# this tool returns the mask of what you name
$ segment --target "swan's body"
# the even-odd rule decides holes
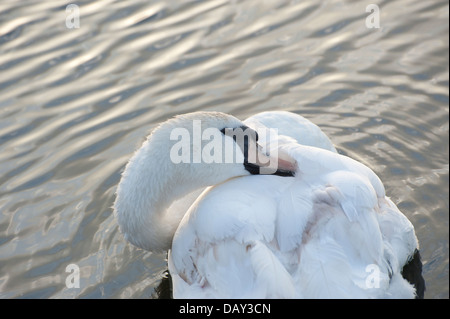
[[[169,249],[169,269],[173,282],[174,298],[413,298],[416,294],[415,287],[401,276],[403,268],[415,255],[418,245],[413,226],[385,194],[384,186],[374,172],[362,164],[337,153],[333,145],[318,127],[301,117],[287,112],[268,112],[255,115],[243,123],[258,130],[259,125],[279,129],[278,150],[297,162],[298,168],[294,177],[250,175],[237,164],[226,172],[224,167],[212,171],[206,166],[193,172],[191,167],[169,165],[164,169],[151,173],[151,165],[162,165],[162,154],[157,160],[149,158],[150,146],[157,147],[157,131],[135,155],[128,165],[118,190],[115,211],[125,236],[136,245],[149,250]],[[240,126],[234,118],[224,123],[217,121],[208,125]],[[167,152],[161,139],[159,152]],[[214,186],[206,188],[197,199],[198,194],[208,185]],[[170,198],[179,198],[173,205]],[[161,171],[170,175],[164,179]]]

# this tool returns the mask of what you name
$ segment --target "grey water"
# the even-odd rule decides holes
[[[156,124],[174,115],[198,110],[227,112],[243,119],[252,114],[268,110],[286,110],[298,113],[320,126],[341,152],[366,164],[376,172],[384,183],[388,194],[414,225],[419,240],[427,289],[425,298],[449,298],[449,292],[449,112],[449,1],[421,1],[417,0],[371,1],[339,0],[322,1],[254,0],[166,1],[132,0],[76,1],[78,12],[63,1],[26,1],[0,1],[0,298],[153,298],[166,270],[166,256],[137,249],[126,242],[120,233],[111,208],[121,171],[132,153]],[[79,288],[71,285],[71,264],[79,268]],[[374,18],[375,11],[365,11],[372,2],[378,5],[379,24]]]

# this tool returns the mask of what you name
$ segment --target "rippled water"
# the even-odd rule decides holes
[[[340,151],[369,165],[384,182],[388,193],[414,224],[420,241],[428,298],[448,298],[449,172],[449,122],[448,1],[377,1],[380,9],[380,28],[366,28],[366,1],[288,1],[284,0],[208,1],[103,1],[76,1],[80,11],[80,28],[68,28],[65,21],[74,22],[65,1],[1,1],[0,9],[0,297],[7,298],[146,298],[153,297],[166,269],[165,255],[145,252],[125,243],[111,211],[115,189],[125,162],[155,124],[173,115],[198,110],[219,110],[243,118],[263,110],[290,110],[303,115],[322,127]],[[66,280],[70,274],[65,268],[70,264],[79,265],[81,278],[80,288],[66,288]]]

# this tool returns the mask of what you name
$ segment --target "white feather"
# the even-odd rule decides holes
[[[151,197],[144,201],[138,193],[128,194],[129,189],[138,190],[134,182],[144,183],[142,174],[133,170],[144,167],[149,158],[148,149],[139,151],[124,175],[134,177],[121,183],[116,204],[116,214],[128,238],[134,243],[145,248],[170,247],[168,263],[173,282],[173,295],[177,298],[414,298],[414,288],[401,277],[401,269],[419,246],[413,226],[386,195],[382,182],[371,169],[356,161],[338,154],[329,139],[318,127],[300,116],[287,112],[264,112],[247,119],[244,123],[261,132],[266,127],[277,129],[280,135],[262,136],[260,142],[269,153],[276,151],[283,156],[297,162],[298,169],[294,178],[265,175],[243,176],[242,167],[233,166],[233,173],[223,168],[203,171],[197,167],[195,171],[190,166],[174,167],[169,180],[177,182],[173,193],[182,198],[171,204],[162,192],[164,184],[144,188],[143,195]],[[240,125],[236,119],[214,114],[214,119],[208,119],[210,125]],[[157,213],[149,203],[166,208],[163,213]],[[159,171],[151,182],[158,183],[163,176]],[[130,208],[138,213],[136,219],[123,208]],[[207,185],[211,185],[194,201],[199,191]],[[197,114],[207,119],[210,114]],[[146,231],[142,224],[152,234],[141,234]],[[371,275],[377,276],[370,282]]]

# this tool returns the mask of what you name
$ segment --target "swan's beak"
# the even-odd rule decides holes
[[[295,160],[286,154],[277,154],[277,156],[267,156],[264,152],[259,148],[255,150],[249,150],[248,156],[245,160],[244,165],[247,171],[248,171],[252,174],[268,175],[289,176],[294,176],[295,172],[297,168],[297,164]]]
[[[279,158],[278,159],[278,167],[276,172],[275,175],[282,176],[294,176],[295,172],[297,168],[297,163],[294,159],[290,158],[290,160],[286,160]]]
[[[266,149],[258,144],[258,132],[244,125],[235,129],[222,129],[223,134],[231,136],[241,149],[244,155],[244,166],[247,171],[254,175],[267,175],[290,176],[294,176],[295,172],[297,169],[297,162],[290,156],[278,148],[278,143],[273,144],[271,145],[270,140],[264,135],[262,139]],[[270,155],[265,151],[270,149]]]

